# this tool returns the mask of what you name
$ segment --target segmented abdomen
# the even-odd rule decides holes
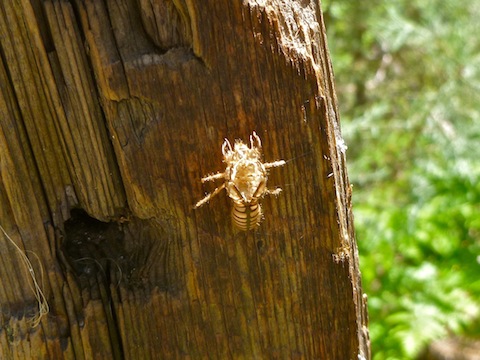
[[[232,210],[232,220],[235,226],[239,229],[243,231],[247,231],[252,229],[259,225],[262,217],[262,212],[260,204],[256,201],[252,201],[249,205],[242,202],[234,202],[234,206]]]

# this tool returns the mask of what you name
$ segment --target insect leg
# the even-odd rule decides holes
[[[253,198],[258,198],[264,195],[264,194],[266,190],[266,179],[263,179],[258,186],[254,194],[253,193]]]
[[[224,178],[225,174],[226,173],[215,173],[217,174],[210,175],[205,177],[201,179],[202,183],[204,183],[208,181],[212,181],[218,179]]]
[[[265,191],[265,195],[271,195],[278,196],[282,190],[281,188],[277,188],[273,190],[267,189]]]
[[[263,166],[267,169],[275,167],[277,167],[285,165],[287,163],[283,160],[278,160],[280,161],[277,161],[269,163],[264,163]]]
[[[209,201],[209,200],[215,196],[225,187],[225,183],[223,183],[220,187],[216,188],[213,192],[208,194],[202,199],[195,204],[194,209],[198,208]]]

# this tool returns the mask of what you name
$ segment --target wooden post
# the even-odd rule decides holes
[[[351,205],[351,190],[345,168],[345,145],[341,137],[333,78],[320,6],[317,1],[193,0],[43,0],[7,0],[0,4],[0,223],[6,234],[0,233],[0,358],[51,359],[261,358],[369,359],[366,306],[361,287]],[[264,218],[259,227],[247,232],[238,231],[231,222],[232,201],[222,192],[196,211],[192,206],[216,185],[199,181],[203,175],[225,171],[221,149],[224,138],[247,140],[254,130],[261,137],[265,162],[285,159],[287,165],[270,170],[268,185],[284,189],[278,197],[265,197],[262,201]],[[31,272],[21,264],[21,252],[28,257],[51,311],[34,327],[39,314],[38,292],[32,291]]]

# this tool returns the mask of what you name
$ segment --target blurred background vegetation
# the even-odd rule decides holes
[[[354,187],[354,210],[364,290],[368,295],[373,359],[414,359],[432,340],[456,336],[480,339],[480,0],[374,0],[366,2],[345,0],[323,0],[322,4],[336,81],[344,137],[349,148],[347,155],[350,179]]]

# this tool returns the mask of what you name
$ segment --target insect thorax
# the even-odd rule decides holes
[[[242,159],[227,167],[226,172],[226,189],[230,198],[237,202],[243,202],[245,205],[262,196],[265,188],[266,178],[266,171],[263,165],[259,159]]]

